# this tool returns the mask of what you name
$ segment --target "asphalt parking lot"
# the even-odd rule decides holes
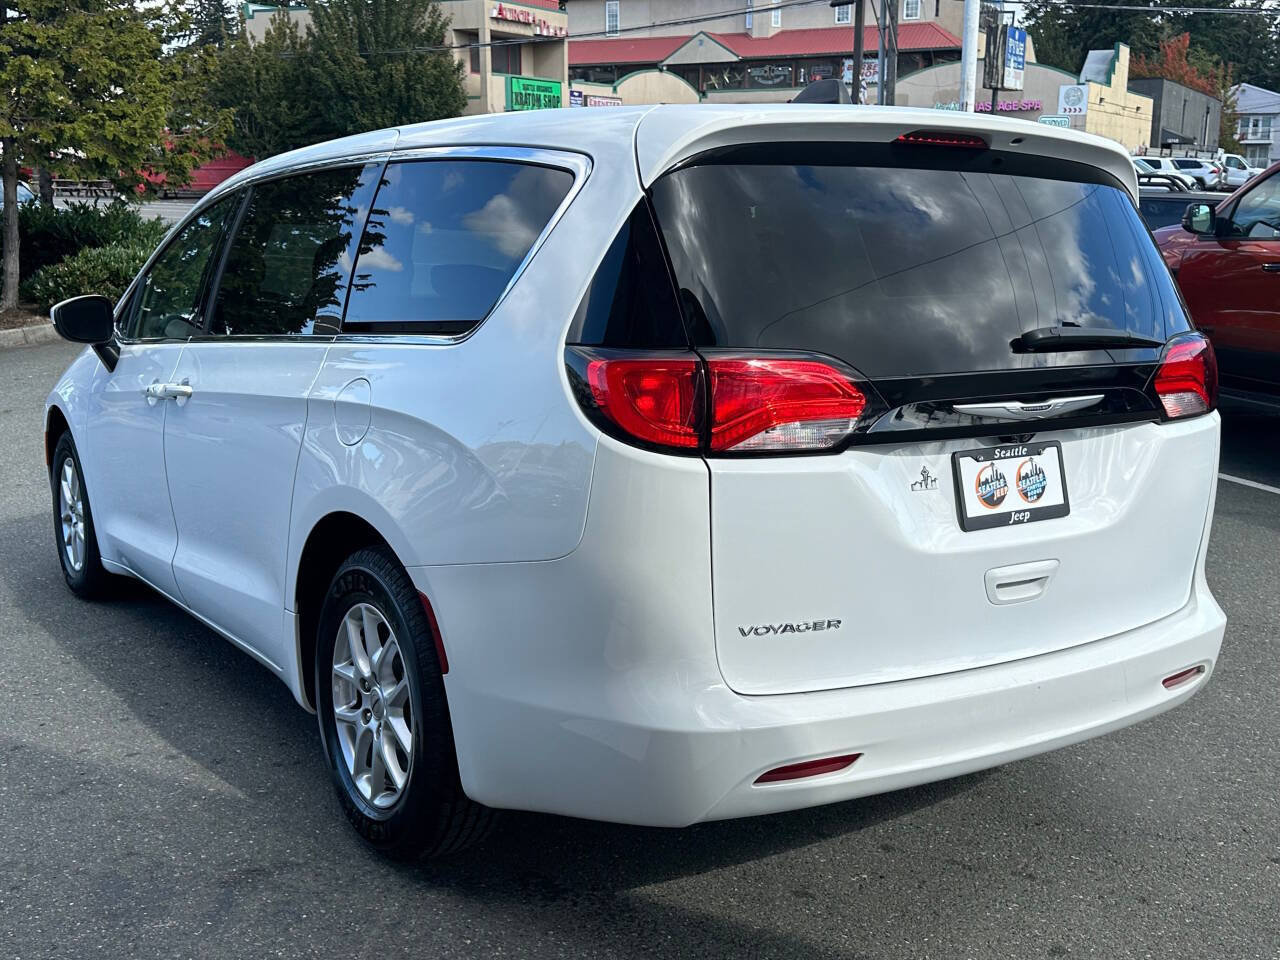
[[[1280,959],[1280,492],[1223,479],[1219,487],[1208,577],[1230,620],[1222,658],[1211,684],[1186,706],[1137,727],[1069,749],[944,783],[792,814],[664,832],[513,813],[483,846],[452,860],[401,867],[369,853],[345,823],[329,787],[312,719],[268,673],[201,625],[140,587],[100,606],[77,601],[64,587],[52,545],[49,496],[41,446],[42,400],[75,348],[60,344],[0,351],[0,430],[10,452],[0,459],[0,833],[0,957],[489,957],[1130,958]],[[1232,414],[1227,418],[1221,471],[1251,483],[1280,487],[1280,417]]]

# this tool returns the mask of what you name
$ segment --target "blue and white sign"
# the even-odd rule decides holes
[[[1004,68],[1001,88],[1005,90],[1022,90],[1024,86],[1024,75],[1026,59],[1027,31],[1015,26],[1008,26],[1004,54]]]

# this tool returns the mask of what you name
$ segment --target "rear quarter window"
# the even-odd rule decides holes
[[[573,184],[573,174],[563,169],[510,161],[462,159],[393,162],[387,166],[359,247],[343,328],[346,332],[456,334],[468,332],[488,315],[562,202]]]

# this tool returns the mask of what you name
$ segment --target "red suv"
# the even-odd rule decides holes
[[[1217,353],[1222,386],[1229,391],[1273,403],[1280,402],[1280,175],[1279,162],[1217,204],[1190,202],[1181,224],[1162,228],[1154,234],[1165,260],[1176,277],[1196,326],[1210,338]]]

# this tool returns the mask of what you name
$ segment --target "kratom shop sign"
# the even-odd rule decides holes
[[[562,83],[557,81],[518,76],[507,76],[507,100],[506,107],[508,111],[518,111],[551,108],[559,108],[562,104]]]
[[[490,18],[507,22],[524,24],[533,27],[535,35],[554,37],[567,37],[567,26],[554,26],[544,18],[537,15],[533,10],[499,3],[491,9]]]

